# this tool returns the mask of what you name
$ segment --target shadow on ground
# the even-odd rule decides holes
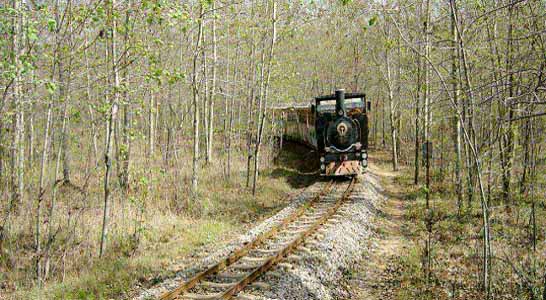
[[[319,156],[316,150],[294,142],[286,142],[284,145],[282,150],[279,155],[275,160],[273,169],[270,176],[276,178],[281,177],[286,178],[288,184],[294,188],[303,188],[309,186],[318,181],[322,180],[319,174]]]

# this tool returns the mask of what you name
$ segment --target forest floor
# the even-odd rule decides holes
[[[79,240],[73,248],[77,253],[83,245],[92,249],[83,255],[76,254],[66,258],[66,269],[61,269],[62,276],[53,277],[40,288],[31,286],[33,274],[25,270],[32,270],[30,259],[28,268],[4,269],[0,266],[0,300],[31,299],[129,299],[135,291],[152,286],[172,276],[196,259],[198,255],[204,256],[230,241],[234,236],[246,232],[257,223],[275,214],[289,204],[289,195],[296,194],[316,180],[316,166],[308,163],[302,163],[302,155],[311,155],[308,149],[296,146],[282,154],[274,163],[263,167],[255,197],[245,185],[245,157],[233,158],[233,175],[230,182],[223,180],[222,172],[223,157],[219,157],[200,178],[201,200],[189,208],[177,206],[175,191],[171,188],[170,183],[190,178],[176,173],[175,169],[168,169],[165,176],[157,171],[158,178],[149,192],[150,199],[142,217],[142,225],[135,229],[131,218],[123,218],[123,203],[116,198],[112,210],[116,229],[112,230],[109,254],[101,259],[96,257],[92,242],[99,239],[92,235],[80,234],[73,238]],[[92,229],[97,228],[98,213],[80,221]],[[140,241],[136,245],[129,239],[137,229],[140,233]],[[62,204],[71,195],[60,190]],[[100,199],[100,189],[89,193],[96,196],[89,199]],[[92,205],[100,208],[100,201]],[[310,158],[306,161],[319,162]]]
[[[392,167],[386,153],[376,153],[371,156],[370,172],[380,177],[385,199],[378,208],[380,211],[373,222],[376,234],[371,237],[372,248],[364,254],[364,259],[352,269],[347,283],[350,289],[351,299],[380,300],[399,300],[422,299],[438,300],[451,299],[485,299],[481,286],[482,271],[481,264],[483,259],[482,248],[483,231],[479,201],[475,200],[469,208],[466,204],[461,215],[457,213],[456,197],[450,191],[449,181],[445,179],[433,185],[431,191],[431,205],[433,212],[433,220],[431,240],[432,266],[428,281],[425,275],[425,242],[427,238],[427,231],[424,221],[425,193],[423,189],[413,184],[412,169],[402,166],[398,172],[390,171]],[[497,212],[506,209],[502,204],[493,201],[491,207],[491,246],[492,252],[491,299],[541,299],[546,296],[546,268],[545,264],[546,244],[540,241],[543,237],[543,230],[539,229],[537,249],[533,252],[530,240],[529,209],[524,198],[521,202],[507,217]],[[543,216],[543,210],[536,217]]]

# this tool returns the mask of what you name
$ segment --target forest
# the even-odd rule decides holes
[[[315,96],[330,94],[337,89],[365,93],[372,106],[369,137],[372,151],[388,154],[388,169],[403,172],[412,191],[410,215],[419,229],[413,236],[417,262],[415,268],[405,267],[413,292],[393,299],[546,299],[545,207],[546,203],[546,2],[542,0],[457,0],[435,1],[392,0],[376,1],[350,0],[247,0],[243,1],[201,0],[177,1],[155,0],[45,1],[1,0],[0,5],[0,249],[0,299],[121,299],[126,291],[138,284],[149,285],[166,271],[162,266],[201,244],[223,239],[227,231],[239,231],[291,188],[273,171],[279,151],[276,137],[281,129],[271,108],[285,104],[309,104]],[[454,287],[471,290],[472,297],[446,291]],[[157,250],[156,243],[170,245],[168,250]]]

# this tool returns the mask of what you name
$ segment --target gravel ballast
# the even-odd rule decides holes
[[[361,259],[363,254],[369,246],[370,237],[373,233],[371,219],[375,213],[375,208],[382,199],[381,193],[382,189],[376,176],[370,173],[366,173],[355,186],[349,198],[327,224],[311,237],[307,239],[304,245],[284,262],[257,281],[267,282],[267,287],[257,289],[249,288],[244,291],[244,295],[250,299],[335,299],[341,297],[346,298],[345,291],[339,284],[348,270]],[[220,259],[247,242],[276,225],[319,192],[325,183],[315,184],[298,196],[285,208],[278,213],[210,255],[193,264],[190,268],[178,272],[174,278],[167,279],[153,288],[142,291],[134,300],[155,299],[164,292],[174,289],[179,284],[198,272],[215,263]],[[344,190],[338,189],[331,195],[340,197]]]
[[[200,258],[198,253],[190,264],[181,263],[181,269],[174,277],[163,280],[162,282],[151,288],[139,291],[137,291],[137,296],[130,298],[136,300],[143,300],[156,299],[162,294],[177,287],[180,283],[185,281],[198,272],[203,270],[209,266],[214,264],[233,251],[239,248],[245,243],[251,241],[260,234],[269,230],[280,223],[284,219],[294,212],[298,208],[305,203],[310,200],[324,187],[325,182],[318,182],[310,186],[300,193],[296,193],[293,200],[284,208],[276,214],[265,220],[255,227],[245,233],[238,236],[226,245],[217,246],[211,254]],[[202,249],[205,250],[197,252],[205,252],[209,249]]]
[[[259,299],[325,299],[350,298],[346,291],[340,284],[346,272],[362,259],[362,255],[368,251],[370,237],[374,233],[371,218],[375,215],[377,206],[382,199],[381,193],[382,189],[376,176],[369,173],[364,175],[360,183],[356,185],[348,201],[340,209],[338,215],[334,216],[331,223],[305,245],[306,251],[299,251],[295,254],[302,259],[287,266],[279,266],[274,271],[277,276],[269,276],[262,280],[272,285],[269,289],[249,292]]]

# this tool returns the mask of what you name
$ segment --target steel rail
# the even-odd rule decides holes
[[[327,212],[323,214],[321,218],[314,222],[306,231],[302,233],[276,254],[268,259],[261,265],[256,268],[242,279],[220,295],[219,295],[218,299],[228,300],[241,291],[260,276],[266,272],[283,259],[303,242],[305,238],[312,234],[323,224],[335,214],[351,193],[357,178],[353,178],[350,183],[347,189],[343,194],[336,202],[334,206],[330,208]]]
[[[180,296],[195,286],[207,276],[218,273],[236,262],[247,254],[253,249],[260,245],[265,241],[276,234],[284,227],[298,218],[305,213],[309,206],[316,202],[331,190],[333,184],[333,180],[330,180],[320,192],[307,203],[303,204],[294,212],[280,223],[274,226],[268,231],[260,234],[252,241],[244,244],[244,246],[234,251],[227,257],[203,271],[197,274],[174,289],[163,294],[157,299],[161,300],[173,300]],[[303,194],[303,190],[299,195]]]

